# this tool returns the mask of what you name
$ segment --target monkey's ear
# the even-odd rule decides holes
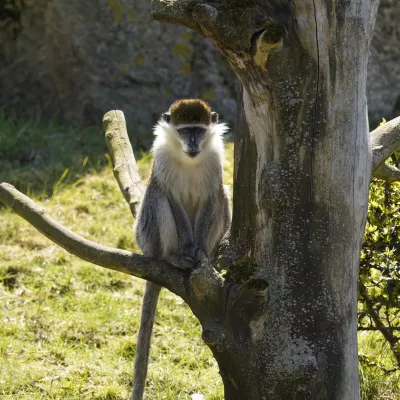
[[[218,123],[219,119],[219,116],[217,112],[211,112],[211,121],[214,123]]]
[[[163,113],[162,116],[162,120],[168,123],[170,122],[171,118],[171,116],[169,112],[165,112],[167,113]]]

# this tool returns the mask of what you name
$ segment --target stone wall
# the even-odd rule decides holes
[[[223,118],[233,125],[236,108],[236,79],[212,43],[189,30],[152,20],[150,12],[151,0],[0,0],[0,106],[21,113],[28,113],[46,119],[56,115],[68,124],[99,124],[104,113],[110,109],[117,108],[125,111],[132,140],[148,147],[150,140],[150,130],[160,114],[177,98],[190,97],[201,97],[217,109]],[[389,119],[400,112],[400,0],[382,0],[371,50],[370,74],[368,85],[369,107],[372,125],[384,117]]]
[[[132,137],[147,145],[150,130],[160,114],[176,99],[187,97],[201,97],[215,107],[223,118],[232,124],[236,110],[235,94],[236,90],[236,80],[218,52],[210,42],[187,29],[151,20],[151,0],[85,0],[25,0],[21,1],[5,0],[8,5],[0,16],[0,105],[18,112],[25,111],[48,118],[56,114],[64,121],[77,124],[100,123],[103,113],[114,108],[124,110]]]
[[[377,124],[383,118],[390,119],[400,115],[400,0],[381,0],[381,3],[376,23],[375,32],[371,47],[370,54],[369,73],[367,91],[371,125]]]

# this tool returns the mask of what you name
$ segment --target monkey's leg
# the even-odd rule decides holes
[[[155,316],[159,294],[162,287],[150,282],[146,282],[145,293],[143,299],[140,326],[138,335],[134,369],[134,385],[132,393],[132,400],[142,400],[146,382],[150,345]]]
[[[193,234],[189,220],[182,207],[169,200],[166,194],[155,184],[148,186],[140,210],[135,230],[138,243],[145,255],[163,259],[180,268],[192,268],[194,260],[186,255],[179,254],[185,243],[193,243]],[[145,387],[151,338],[159,292],[161,287],[147,281],[145,294],[143,300],[141,320],[137,344],[134,372],[134,386],[132,394],[132,400],[142,400]]]

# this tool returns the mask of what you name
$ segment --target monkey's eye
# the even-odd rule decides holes
[[[181,134],[189,134],[190,132],[190,130],[186,128],[182,129],[180,131]]]
[[[203,131],[203,129],[201,128],[195,128],[194,131],[195,134],[201,134]]]

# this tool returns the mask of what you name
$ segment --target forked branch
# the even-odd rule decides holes
[[[91,263],[148,280],[167,288],[173,292],[184,298],[186,293],[184,282],[188,281],[188,273],[178,269],[165,262],[126,251],[104,246],[86,239],[67,229],[52,218],[37,204],[12,186],[3,182],[0,186],[0,201],[11,207],[15,213],[23,218],[48,238],[72,254]],[[109,148],[114,168],[114,175],[133,215],[136,213],[136,209],[144,193],[144,186],[140,179],[139,172],[126,129],[125,119],[122,111],[112,110],[105,115],[103,119],[107,144]]]
[[[396,151],[400,149],[400,116],[380,126],[370,134],[372,144],[373,158],[373,164],[372,166],[373,176],[380,179],[391,182],[400,181],[400,170],[393,166],[386,164],[385,161]]]
[[[17,214],[23,218],[48,238],[72,254],[91,263],[148,280],[168,289],[181,297],[190,304],[196,296],[190,284],[190,272],[179,269],[163,261],[154,259],[127,251],[104,246],[86,239],[66,228],[49,216],[40,206],[9,184],[0,183],[0,201],[8,205]],[[112,110],[105,115],[103,119],[107,143],[111,154],[114,175],[133,215],[144,193],[144,186],[140,179],[139,172],[126,129],[125,119],[122,111]],[[198,287],[205,282],[211,286],[215,285],[215,288],[209,287],[210,293],[214,293],[212,289],[219,290],[223,284],[223,278],[215,280],[216,271],[211,267],[203,270],[204,263],[200,263],[203,279],[198,280]]]

